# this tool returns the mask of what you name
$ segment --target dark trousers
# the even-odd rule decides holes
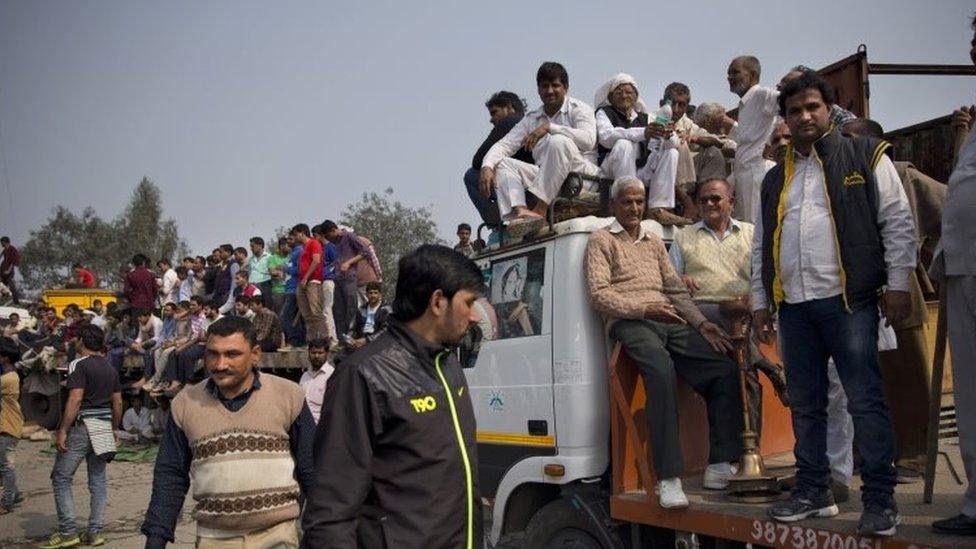
[[[337,278],[335,281],[335,286],[333,306],[333,314],[338,338],[342,341],[342,336],[352,331],[352,325],[355,321],[358,308],[357,286],[357,282],[355,278]]]
[[[269,278],[269,280],[256,284],[261,292],[261,296],[262,302],[266,307],[271,307],[272,289],[272,282]]]
[[[854,421],[856,447],[861,455],[862,501],[886,504],[892,496],[895,483],[893,427],[888,406],[883,395],[877,347],[879,314],[875,301],[851,313],[846,313],[841,296],[794,304],[783,304],[779,313],[779,328],[787,380],[790,391],[792,419],[796,442],[794,452],[796,461],[797,490],[804,492],[819,492],[828,489],[831,479],[826,444],[828,389],[827,364],[829,358],[833,358],[848,400],[848,410]]]
[[[19,290],[17,286],[13,275],[0,277],[0,282],[7,286],[11,293],[12,303],[16,305],[20,303],[19,298]]]
[[[742,411],[736,365],[729,357],[715,352],[704,338],[695,330],[686,325],[662,323],[648,320],[618,320],[611,329],[610,337],[623,345],[627,353],[637,365],[644,383],[647,400],[645,409],[652,443],[652,459],[656,476],[661,480],[680,476],[683,472],[683,459],[680,444],[677,403],[677,375],[688,383],[706,400],[709,423],[710,463],[732,462],[738,460],[741,452]]]
[[[167,362],[166,369],[162,377],[162,381],[177,381],[181,383],[186,383],[193,378],[196,367],[197,361],[204,357],[206,347],[202,344],[195,344],[180,352],[174,352],[170,354]]]
[[[293,346],[300,346],[305,344],[305,334],[303,321],[298,313],[297,298],[295,293],[286,293],[284,300],[279,316],[286,339],[286,343]]]
[[[479,189],[480,171],[470,167],[465,173],[463,179],[469,197],[484,222],[491,227],[497,227],[501,225],[499,210],[496,202],[483,196]]]

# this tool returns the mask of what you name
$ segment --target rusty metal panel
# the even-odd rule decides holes
[[[924,122],[889,132],[884,137],[893,144],[893,157],[899,160],[910,161],[922,172],[939,181],[947,182],[952,169],[953,157],[953,145],[954,139],[950,126],[951,116],[947,115]]]
[[[862,45],[856,53],[819,70],[818,73],[834,87],[837,97],[837,104],[860,117],[870,117],[869,104],[868,68],[866,48]]]

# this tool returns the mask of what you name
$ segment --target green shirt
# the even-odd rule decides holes
[[[267,268],[269,273],[276,268],[283,267],[287,264],[288,260],[287,258],[276,254],[271,254],[267,262]],[[272,275],[272,294],[285,294],[285,284],[287,276],[283,271],[283,276],[280,278],[274,278]]]

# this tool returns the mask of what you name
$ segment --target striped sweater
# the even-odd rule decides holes
[[[240,411],[232,412],[206,391],[204,382],[183,390],[172,403],[172,418],[176,425],[185,433],[192,452],[190,475],[196,506],[192,514],[198,523],[198,535],[206,537],[224,537],[266,528],[299,517],[299,487],[295,479],[295,463],[290,451],[289,429],[301,412],[304,402],[304,392],[297,384],[274,376],[262,376],[262,389],[254,392]]]

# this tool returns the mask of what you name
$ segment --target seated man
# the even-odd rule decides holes
[[[586,175],[598,175],[594,110],[582,101],[567,96],[569,85],[568,75],[561,63],[547,62],[540,66],[536,76],[538,91],[544,106],[529,113],[503,138],[490,148],[482,163],[479,185],[482,196],[487,198],[495,191],[502,222],[517,223],[542,218],[557,195],[570,171]],[[511,157],[521,149],[531,151],[536,164],[531,164]],[[526,198],[530,192],[538,201],[530,210]]]
[[[130,396],[130,407],[123,413],[121,428],[116,430],[116,434],[119,440],[135,444],[154,440],[157,438],[153,431],[150,419],[150,411],[143,406],[143,401],[140,395]]]
[[[607,320],[610,338],[620,343],[639,368],[649,404],[644,410],[648,419],[654,469],[661,506],[667,508],[688,506],[688,501],[681,487],[683,464],[678,428],[676,375],[685,380],[705,399],[708,408],[711,448],[703,485],[710,489],[724,489],[734,471],[730,463],[738,458],[741,450],[742,412],[736,364],[725,354],[733,348],[727,335],[721,328],[706,319],[692,301],[685,287],[668,260],[663,241],[653,233],[645,233],[641,225],[645,201],[643,182],[631,176],[615,180],[611,190],[611,211],[616,219],[612,225],[591,235],[585,254],[585,272],[592,306]]]
[[[595,96],[599,160],[601,169],[607,176],[616,179],[626,176],[636,177],[645,183],[650,217],[664,225],[686,225],[690,220],[674,215],[665,209],[674,207],[675,185],[679,155],[677,149],[679,141],[670,128],[651,122],[644,103],[639,97],[639,91],[635,80],[629,75],[620,73],[601,86]],[[652,142],[655,150],[652,155]]]
[[[389,306],[383,303],[382,288],[381,283],[370,283],[367,287],[367,303],[358,310],[349,346],[353,350],[361,348],[385,331],[391,310]]]
[[[258,344],[261,348],[262,352],[275,352],[282,346],[283,340],[283,332],[280,320],[277,315],[267,307],[262,294],[250,299],[250,310],[253,315],[251,319],[253,324]]]
[[[493,193],[489,196],[482,195],[479,187],[480,171],[484,158],[490,148],[511,131],[524,115],[525,107],[524,100],[514,93],[507,91],[499,91],[494,94],[486,101],[485,106],[489,112],[492,130],[478,149],[472,160],[472,166],[464,175],[464,183],[469,196],[484,222],[492,229],[498,229],[501,224],[497,204]],[[515,159],[531,164],[533,160],[531,151],[520,148],[514,155]]]
[[[674,233],[674,241],[669,251],[669,257],[676,272],[680,275],[700,311],[710,320],[720,326],[729,326],[719,312],[719,303],[749,295],[751,268],[751,247],[754,231],[753,224],[734,220],[731,216],[735,201],[732,186],[724,179],[711,179],[700,185],[697,196],[703,220]],[[788,406],[785,376],[782,367],[764,358],[755,345],[750,345],[750,361],[770,379],[783,405]],[[760,433],[762,393],[755,370],[750,368],[748,380],[750,395],[750,414],[753,430]]]

